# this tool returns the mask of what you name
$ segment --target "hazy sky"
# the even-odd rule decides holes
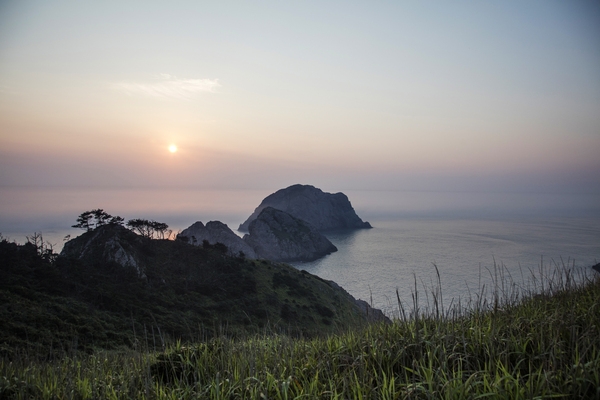
[[[405,2],[389,1],[216,2],[28,1],[0,1],[0,186],[179,187],[276,189],[295,183],[308,183],[333,191],[349,189],[600,192],[600,3],[588,1]]]

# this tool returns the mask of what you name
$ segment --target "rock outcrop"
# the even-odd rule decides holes
[[[257,257],[274,261],[311,261],[336,251],[336,247],[312,225],[285,212],[271,207],[265,207],[256,218],[249,223],[249,234],[245,235],[243,240],[254,249]]]
[[[204,240],[213,245],[217,243],[221,243],[227,246],[229,255],[236,256],[241,252],[247,257],[252,259],[257,258],[255,251],[240,237],[233,232],[227,225],[219,221],[208,221],[205,226],[202,222],[198,221],[177,235],[177,239],[186,241],[191,244],[202,246]]]
[[[140,262],[136,244],[138,244],[144,239],[120,225],[108,224],[97,228],[65,243],[60,255],[78,259],[88,262],[94,263],[99,262],[114,262],[125,268],[133,268],[139,277],[145,278],[145,270]]]
[[[248,232],[250,223],[257,218],[265,208],[270,207],[286,212],[296,218],[306,221],[320,231],[354,229],[371,228],[370,224],[361,220],[356,213],[346,195],[342,193],[327,193],[313,186],[297,184],[278,191],[266,197],[247,220],[239,226],[238,231]]]

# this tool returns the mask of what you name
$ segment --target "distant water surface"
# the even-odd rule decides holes
[[[562,218],[513,219],[509,220],[475,219],[412,218],[373,221],[374,229],[342,233],[328,234],[329,239],[338,247],[338,252],[313,262],[305,263],[293,263],[297,268],[304,269],[325,279],[334,280],[356,297],[362,298],[392,315],[397,308],[396,288],[405,307],[411,309],[413,302],[411,293],[415,292],[415,277],[421,298],[420,305],[425,306],[425,295],[437,286],[436,264],[439,271],[443,298],[446,306],[460,298],[463,302],[477,293],[485,284],[490,294],[496,273],[503,273],[507,279],[526,286],[533,274],[550,274],[556,266],[570,265],[580,268],[588,267],[600,261],[600,219]]]

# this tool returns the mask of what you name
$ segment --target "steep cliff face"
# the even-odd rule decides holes
[[[266,197],[247,220],[239,226],[239,231],[248,232],[250,223],[258,217],[264,208],[271,207],[285,212],[296,218],[306,221],[320,231],[371,228],[370,224],[361,220],[356,213],[346,195],[342,193],[326,193],[314,186],[297,184],[278,191]]]
[[[289,214],[271,207],[267,207],[262,210],[258,217],[249,224],[249,234],[244,236],[244,241],[254,249],[257,257],[274,261],[310,261],[331,253],[338,249],[312,225]]]
[[[133,268],[140,277],[145,278],[145,271],[143,266],[140,262],[140,256],[137,247],[144,238],[139,236],[122,226],[109,224],[95,229],[65,243],[60,255],[78,259],[83,261],[92,263],[103,262],[114,262],[125,268]]]
[[[205,226],[202,222],[198,221],[180,233],[176,238],[186,240],[188,243],[201,246],[205,240],[212,244],[221,243],[227,246],[229,255],[236,256],[242,252],[247,258],[257,258],[255,251],[243,240],[238,236],[225,224],[219,221],[209,221]]]

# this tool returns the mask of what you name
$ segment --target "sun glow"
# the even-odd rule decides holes
[[[178,149],[176,145],[172,144],[168,147],[169,152],[173,153],[177,152]]]

